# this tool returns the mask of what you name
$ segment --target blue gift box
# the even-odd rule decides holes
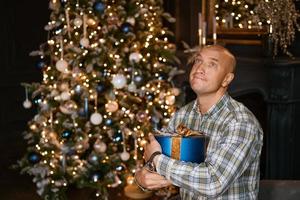
[[[188,136],[190,137],[175,136],[155,135],[155,137],[161,146],[162,148],[162,152],[163,154],[175,159],[188,162],[199,163],[204,162],[206,153],[206,150],[208,142],[208,137],[204,136],[205,135],[197,136]]]

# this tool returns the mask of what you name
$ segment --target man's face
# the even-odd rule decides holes
[[[190,84],[192,88],[197,95],[213,93],[217,92],[221,88],[224,81],[226,75],[229,71],[228,70],[229,68],[228,55],[227,55],[221,51],[218,51],[214,49],[202,49],[195,58],[194,64],[190,73]]]

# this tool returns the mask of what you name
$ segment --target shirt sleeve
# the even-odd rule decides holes
[[[261,144],[258,138],[260,133],[258,127],[250,122],[239,122],[229,126],[224,132],[215,151],[208,153],[204,162],[199,164],[180,161],[170,158],[162,154],[157,160],[157,169],[158,173],[164,176],[175,185],[194,193],[213,198],[223,193],[247,168],[252,161],[260,154]]]

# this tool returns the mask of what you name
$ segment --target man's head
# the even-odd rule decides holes
[[[197,95],[201,95],[217,93],[225,93],[231,81],[233,80],[234,76],[236,61],[235,57],[225,48],[221,46],[217,45],[210,45],[212,46],[207,46],[201,49],[194,55],[193,60],[193,65],[192,69],[190,73],[190,84],[192,88]]]

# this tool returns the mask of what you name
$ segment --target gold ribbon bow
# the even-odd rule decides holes
[[[171,149],[171,157],[177,160],[180,160],[181,154],[181,141],[183,137],[197,136],[204,135],[200,133],[189,129],[186,127],[181,123],[176,129],[177,134],[171,137],[172,142]]]

